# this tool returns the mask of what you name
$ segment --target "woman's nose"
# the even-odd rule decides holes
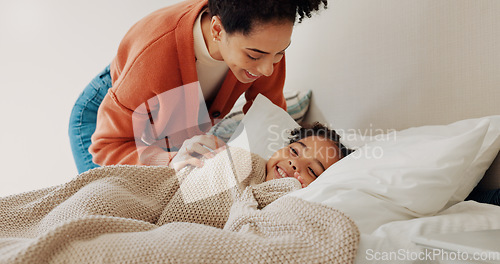
[[[297,167],[295,166],[296,165],[291,162],[293,161],[289,161],[289,164],[295,172],[297,169]]]
[[[260,73],[267,77],[272,75],[272,74],[274,70],[274,65],[272,60],[264,60],[266,61],[261,61],[263,62],[259,65],[258,70]]]

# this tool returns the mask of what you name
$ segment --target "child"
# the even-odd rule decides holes
[[[330,166],[352,152],[340,143],[340,136],[334,131],[317,122],[311,125],[305,125],[292,131],[289,145],[275,152],[266,165],[266,181],[287,177],[294,177],[301,183],[302,187],[306,187]]]
[[[267,162],[266,167],[266,174],[265,181],[286,177],[294,177],[301,183],[302,187],[306,187],[330,166],[352,152],[340,143],[340,137],[335,131],[328,128],[317,121],[312,124],[303,124],[302,127],[292,130],[290,136],[290,143],[288,146],[276,151],[268,161],[262,160],[258,162]],[[169,165],[177,171],[179,171],[188,165],[201,168],[206,161],[225,149],[225,143],[217,137],[210,135],[197,136],[185,141],[180,150]],[[217,166],[231,166],[231,164],[221,164]],[[215,148],[212,146],[219,146],[212,151],[210,147]],[[251,177],[259,178],[256,175]]]
[[[180,185],[175,194],[170,198],[169,205],[165,208],[156,224],[161,225],[175,221],[200,223],[222,228],[229,214],[230,209],[244,192],[251,193],[256,202],[257,208],[261,209],[286,194],[307,186],[316,179],[330,166],[347,155],[351,152],[340,143],[340,136],[334,131],[315,121],[312,125],[306,124],[290,132],[290,144],[275,152],[268,161],[258,155],[236,147],[220,147],[213,158],[204,153],[200,159],[193,157],[186,162],[184,167],[176,170],[176,183]],[[194,148],[201,146],[193,144]]]
[[[202,167],[191,166],[178,172],[165,166],[106,166],[83,173],[68,183],[26,193],[0,198],[0,240],[5,241],[0,247],[0,263],[4,260],[37,258],[41,262],[49,262],[57,257],[63,262],[85,263],[101,260],[111,254],[124,243],[134,242],[127,246],[127,253],[135,251],[133,258],[140,258],[144,263],[142,248],[151,248],[146,253],[166,254],[173,251],[167,247],[173,243],[183,245],[187,237],[202,237],[207,234],[223,234],[227,239],[249,234],[241,241],[253,241],[257,237],[254,232],[262,232],[258,227],[268,227],[271,222],[281,226],[283,218],[292,221],[301,241],[308,232],[318,232],[317,226],[311,230],[303,229],[303,224],[307,227],[308,208],[315,208],[316,217],[322,217],[326,223],[330,223],[332,210],[295,198],[275,200],[292,191],[306,186],[337,161],[349,153],[339,142],[339,135],[318,123],[291,131],[291,144],[278,151],[267,161],[240,148],[228,148],[206,162]],[[88,254],[79,254],[83,248],[90,249]],[[290,238],[290,229],[287,229],[284,241]],[[160,244],[154,239],[165,237]],[[322,244],[310,244],[314,249]],[[207,239],[203,246],[212,245]],[[222,253],[226,251],[226,247],[219,247]]]

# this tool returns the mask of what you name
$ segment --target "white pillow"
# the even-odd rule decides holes
[[[228,114],[210,130],[207,134],[212,134],[226,142],[227,142],[233,134],[240,123],[244,116],[242,109],[246,101],[243,93]],[[287,107],[287,113],[297,122],[301,122],[304,118],[307,111],[308,111],[312,93],[311,89],[306,91],[284,91],[284,95]],[[283,114],[281,110],[279,114]]]
[[[275,105],[267,98],[263,95],[259,94],[254,101],[227,144],[230,146],[234,146],[242,148],[259,155],[263,158],[267,160],[271,157],[273,153],[285,146],[288,145],[289,139],[288,139],[290,130],[299,127],[299,126],[287,112]]]
[[[457,189],[443,209],[445,209],[459,202],[464,201],[478,183],[481,180],[499,152],[500,148],[500,116],[487,116],[479,119],[487,119],[490,121],[490,125],[486,134],[483,142],[475,158],[469,167],[464,172],[463,177],[459,180]],[[342,133],[344,131],[337,131],[341,136],[341,142],[349,148],[356,149],[370,142],[387,140],[388,135],[381,135],[371,136]],[[419,128],[414,128],[406,130],[404,133],[408,134],[409,133],[417,134],[424,130],[435,129],[432,127],[423,127]],[[475,122],[476,118],[471,120],[464,120],[454,123],[453,126],[462,126],[467,127],[470,122]],[[398,135],[396,132],[397,136],[402,136],[400,131]]]
[[[292,116],[296,122],[302,121],[309,107],[310,102],[312,93],[311,89],[303,91],[299,90],[287,90],[282,92],[285,98],[287,109],[288,114]],[[242,94],[235,103],[233,107],[230,111],[230,113],[242,112],[243,107],[246,102],[244,94]]]
[[[466,170],[457,190],[451,198],[445,208],[447,208],[459,202],[464,201],[474,188],[480,181],[485,174],[485,173],[491,165],[500,150],[500,116],[485,117],[490,120],[490,125],[483,142],[476,157],[469,168]]]
[[[386,140],[375,141],[367,144],[329,168],[315,181],[305,188],[289,194],[307,201],[316,202],[339,209],[351,216],[358,225],[361,232],[368,233],[385,223],[398,220],[405,220],[413,218],[432,215],[443,209],[450,199],[459,188],[482,145],[490,125],[490,119],[484,118],[463,121],[444,126],[425,126],[391,133],[386,135]]]

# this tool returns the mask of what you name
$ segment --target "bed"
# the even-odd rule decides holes
[[[438,259],[422,259],[422,249],[411,243],[414,236],[434,232],[497,229],[499,224],[500,211],[498,206],[463,200],[482,177],[500,149],[500,115],[463,120],[445,125],[424,126],[359,138],[359,134],[342,134],[344,144],[356,150],[329,168],[305,189],[293,177],[260,183],[265,162],[274,151],[287,144],[288,131],[298,125],[289,113],[274,105],[260,94],[247,113],[237,121],[238,109],[214,127],[212,133],[227,132],[238,123],[228,141],[228,148],[207,161],[202,168],[186,168],[177,173],[169,167],[139,166],[109,166],[91,170],[62,185],[11,196],[0,199],[1,263],[64,263],[68,261],[77,263],[116,262],[144,263],[231,263],[237,258],[244,263],[374,263],[431,262]],[[307,108],[311,92],[297,93],[288,100],[292,110],[296,102]]]
[[[493,193],[497,198],[486,201],[479,199],[473,200],[469,195],[472,191],[490,193],[492,189],[498,189],[497,156],[500,149],[500,115],[460,120],[449,124],[422,126],[399,130],[392,129],[387,133],[366,133],[338,130],[343,144],[355,151],[329,168],[315,181],[306,188],[292,192],[286,197],[293,197],[340,210],[353,219],[362,235],[354,263],[447,263],[448,255],[417,246],[414,241],[416,237],[439,233],[451,233],[463,231],[492,230],[500,228],[500,207],[498,202],[498,191]],[[250,109],[245,116],[236,111],[214,127],[214,133],[223,138],[228,128],[240,123],[227,143],[231,146],[244,148],[267,159],[272,153],[286,144],[288,134],[277,132],[291,130],[298,125],[290,114],[273,105],[267,98],[259,95]],[[288,92],[288,104],[295,110],[301,107],[298,102],[305,108],[310,97],[310,91],[300,92]],[[477,259],[499,261],[500,253],[495,251],[490,256],[477,250]],[[462,263],[474,263],[472,255]],[[491,239],[498,240],[487,236],[484,240]],[[302,119],[300,115],[294,118]]]
[[[286,89],[290,95],[306,98],[307,91],[312,90],[311,105],[304,121],[320,121],[343,133],[348,145],[355,147],[377,137],[386,143],[394,139],[386,135],[395,131],[396,139],[399,133],[408,129],[406,137],[414,132],[432,134],[435,128],[456,123],[471,127],[471,120],[500,115],[500,38],[500,21],[495,14],[500,13],[500,1],[402,1],[394,0],[366,1],[333,1],[328,9],[308,23],[298,25],[294,31],[293,44],[287,52],[287,60],[301,63],[288,63]],[[395,213],[389,216],[392,209],[374,205],[370,208],[369,197],[360,196],[369,189],[359,185],[360,193],[345,193],[345,199],[331,202],[355,217],[361,230],[361,240],[355,263],[444,263],[442,256],[420,258],[414,254],[425,250],[413,242],[415,237],[435,233],[451,233],[465,231],[500,229],[499,189],[500,185],[500,158],[498,154],[498,140],[495,132],[489,135],[482,149],[490,152],[481,163],[472,162],[465,177],[467,184],[445,171],[440,174],[448,181],[438,188],[438,182],[426,182],[422,179],[416,179],[417,187],[426,185],[435,189],[420,190],[422,195],[405,201],[407,207],[415,206],[415,201],[420,200],[419,210],[428,210],[425,214]],[[302,199],[308,195],[318,202],[324,202],[327,197],[315,194],[326,190],[314,185],[301,193]],[[430,144],[421,154],[422,158],[440,151],[443,157],[450,157],[445,152],[446,146],[441,144],[439,149],[427,138]],[[458,183],[463,187],[461,195],[440,196]],[[403,171],[390,162],[377,169],[381,173],[389,169]],[[406,169],[416,165],[408,160],[398,158],[398,163],[407,165]],[[421,196],[432,197],[430,201],[422,202]],[[328,181],[317,181],[317,185],[328,185]],[[499,263],[498,254],[495,259],[485,263]],[[476,194],[464,201],[471,190]],[[339,169],[336,173],[354,176]],[[461,263],[477,263],[470,258]],[[401,197],[393,196],[394,201],[402,202]],[[407,189],[401,196],[411,196]],[[434,207],[441,198],[441,208]],[[409,144],[409,138],[398,137]],[[379,199],[385,190],[378,190]],[[402,251],[403,255],[388,255]],[[463,153],[473,149],[461,148]],[[400,158],[403,152],[394,154]],[[301,108],[295,103],[294,109]],[[356,206],[361,210],[351,210]],[[400,151],[395,147],[392,151]]]
[[[322,121],[335,129],[367,135],[384,134],[395,130],[400,131],[413,127],[450,124],[458,121],[500,114],[500,21],[497,16],[500,11],[500,1],[465,1],[442,0],[405,1],[391,0],[369,1],[356,0],[352,1],[332,1],[328,9],[308,23],[297,26],[294,33],[293,44],[287,54],[288,61],[301,61],[297,64],[289,63],[286,87],[290,90],[313,91],[311,105],[305,121]],[[395,221],[381,221],[362,233],[356,263],[441,263],[439,258],[422,260],[405,258],[386,260],[374,257],[373,252],[394,252],[400,249],[415,251],[422,250],[412,242],[413,237],[433,233],[448,233],[469,230],[500,229],[500,207],[492,204],[456,200],[431,215]],[[478,187],[487,190],[496,190],[500,188],[500,158],[496,157],[493,163],[480,170],[487,170]],[[430,148],[427,153],[433,153],[436,148]]]

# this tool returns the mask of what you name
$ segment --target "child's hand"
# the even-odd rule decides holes
[[[188,165],[192,165],[198,167],[203,167],[203,161],[200,157],[210,158],[214,157],[218,153],[226,148],[225,142],[215,136],[211,135],[200,135],[189,139],[185,141],[178,152],[172,160],[169,166],[173,168],[178,171]]]
[[[294,172],[294,176],[301,184],[302,188],[304,188],[308,186],[308,183],[305,183],[305,182],[298,172]]]

